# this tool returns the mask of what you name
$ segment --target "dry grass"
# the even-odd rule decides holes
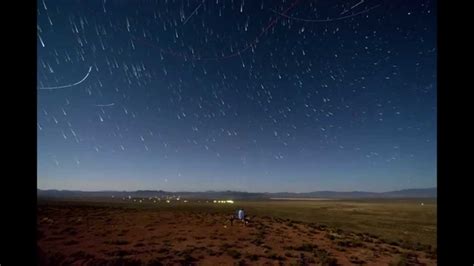
[[[367,234],[383,241],[402,246],[418,249],[436,249],[437,224],[437,209],[436,200],[429,199],[417,200],[386,200],[353,200],[301,201],[238,201],[234,204],[216,204],[203,202],[199,203],[191,201],[187,203],[178,202],[170,204],[155,204],[146,200],[142,204],[126,201],[117,200],[113,201],[106,199],[107,204],[115,207],[164,210],[185,211],[193,213],[234,213],[235,208],[243,207],[250,216],[269,217],[285,222],[289,227],[295,227],[295,222],[300,221],[313,224],[316,228],[329,227],[351,232]],[[101,207],[104,206],[104,199],[91,201],[81,201],[77,204]],[[71,202],[64,202],[64,204],[71,204]],[[61,204],[59,201],[54,204]],[[421,202],[425,203],[422,207]]]

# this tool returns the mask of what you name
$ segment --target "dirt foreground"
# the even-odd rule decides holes
[[[436,253],[424,250],[409,250],[392,243],[387,243],[369,234],[351,233],[310,223],[304,223],[268,217],[250,217],[251,223],[246,226],[236,221],[232,227],[227,216],[222,214],[146,209],[132,209],[86,206],[69,206],[38,206],[38,246],[40,265],[437,265]]]

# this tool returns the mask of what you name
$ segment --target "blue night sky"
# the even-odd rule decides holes
[[[134,1],[116,0],[87,1],[81,0],[39,0],[37,4],[37,64],[38,98],[37,119],[38,149],[38,189],[108,190],[159,189],[173,191],[235,190],[254,192],[304,192],[322,190],[353,191],[382,191],[436,186],[436,118],[437,114],[436,55],[436,1],[329,0],[138,0]]]

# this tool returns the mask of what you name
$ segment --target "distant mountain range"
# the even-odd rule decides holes
[[[437,188],[423,188],[421,189],[409,189],[386,192],[369,192],[357,191],[347,192],[325,191],[319,191],[304,193],[278,192],[279,193],[255,193],[232,191],[216,191],[194,192],[171,192],[159,190],[118,191],[96,191],[92,192],[84,191],[58,190],[45,190],[37,189],[37,197],[68,198],[91,198],[116,197],[120,198],[129,196],[137,198],[160,197],[166,197],[177,196],[188,199],[240,199],[259,199],[282,198],[316,198],[339,199],[352,199],[375,198],[437,198]]]

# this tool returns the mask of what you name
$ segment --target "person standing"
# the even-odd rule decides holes
[[[238,214],[238,219],[241,221],[245,223],[245,214],[244,209],[239,209]]]

